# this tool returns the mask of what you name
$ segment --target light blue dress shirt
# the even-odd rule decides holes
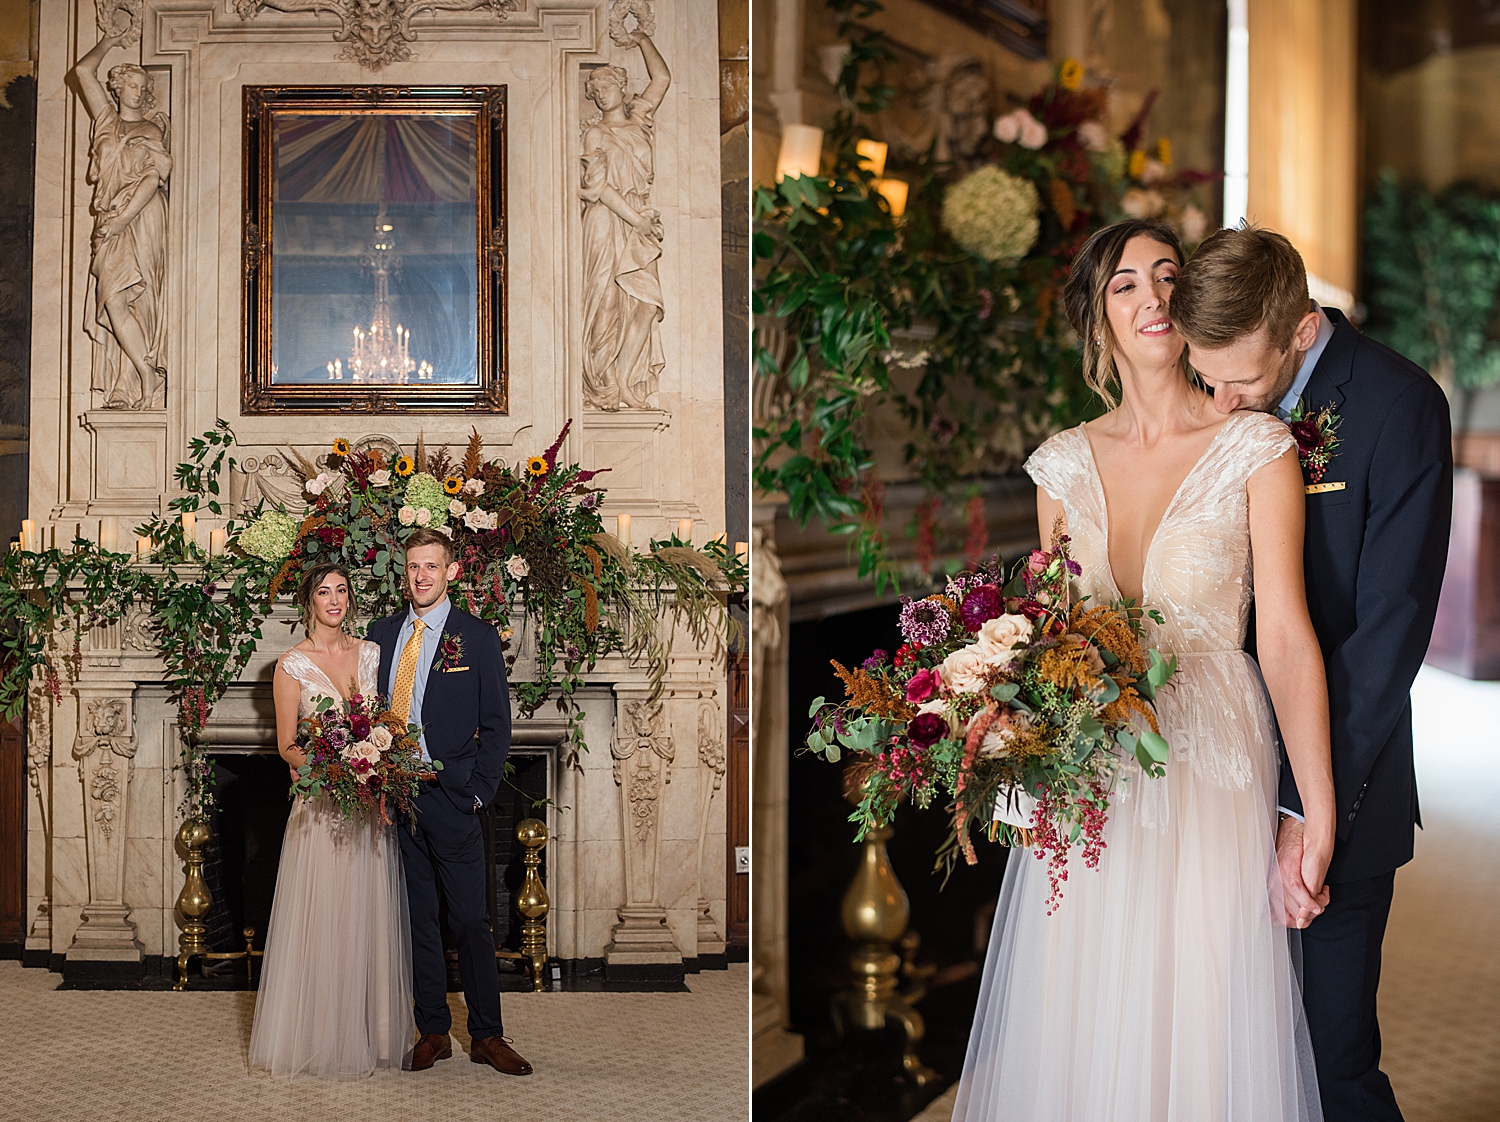
[[[426,684],[452,604],[447,596],[421,617],[425,627],[419,652],[409,714],[409,723],[422,725],[422,703]],[[401,655],[414,632],[417,616],[414,607],[410,606],[398,635],[385,692],[388,697],[394,697],[394,688]],[[421,756],[425,760],[431,760],[423,733],[420,739]]]
[[[1331,320],[1314,300],[1311,308],[1318,313],[1320,320],[1318,333],[1312,346],[1304,355],[1292,385],[1276,409],[1277,416],[1284,420],[1289,420],[1291,413],[1301,398],[1319,360],[1334,332],[1334,326]]]

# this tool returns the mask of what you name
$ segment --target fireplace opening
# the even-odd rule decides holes
[[[263,951],[287,818],[290,811],[288,770],[278,755],[269,748],[225,748],[208,752],[214,775],[216,805],[210,815],[212,839],[204,852],[204,879],[214,901],[205,921],[210,950],[219,954],[245,950],[245,928],[254,928],[253,947]],[[530,989],[529,967],[519,956],[522,919],[513,904],[524,880],[524,849],[516,839],[516,824],[528,817],[545,819],[550,783],[551,752],[517,746],[508,757],[506,778],[479,816],[486,863],[486,893],[503,989]],[[205,974],[221,984],[245,983],[246,969],[243,958],[205,962]],[[444,913],[442,917],[450,990],[461,990],[453,941]],[[546,883],[547,851],[544,847],[539,872]],[[254,975],[258,984],[260,962],[256,961]]]

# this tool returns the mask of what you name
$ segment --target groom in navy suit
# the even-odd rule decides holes
[[[1290,768],[1282,757],[1277,851],[1290,925],[1302,931],[1304,1000],[1326,1122],[1400,1122],[1402,1117],[1387,1077],[1381,1072],[1376,1002],[1383,939],[1397,869],[1413,857],[1413,826],[1419,824],[1409,692],[1430,640],[1447,553],[1452,497],[1452,447],[1448,402],[1429,374],[1390,349],[1361,335],[1339,312],[1310,302],[1302,257],[1283,236],[1245,227],[1217,232],[1201,245],[1176,281],[1169,311],[1189,345],[1189,361],[1213,391],[1215,408],[1224,413],[1244,408],[1276,413],[1292,424],[1306,473],[1305,571],[1309,610],[1326,664],[1337,815],[1335,847],[1324,885],[1315,895],[1302,881],[1302,806]],[[1337,446],[1321,474],[1306,455],[1325,443],[1305,419],[1328,407],[1337,419]],[[1271,339],[1266,325],[1279,318],[1296,322],[1290,341]],[[1278,304],[1294,313],[1278,318]]]
[[[406,541],[404,574],[409,602],[407,610],[371,623],[367,635],[381,650],[379,681],[394,710],[422,728],[422,755],[442,764],[417,798],[415,829],[400,829],[411,924],[416,1025],[421,1035],[412,1055],[411,1070],[423,1070],[452,1055],[446,969],[439,915],[439,893],[446,902],[449,925],[456,937],[471,1040],[470,1061],[489,1064],[505,1074],[528,1075],[533,1070],[503,1036],[495,949],[486,900],[485,856],[477,813],[496,793],[510,745],[511,715],[501,642],[494,626],[457,608],[447,597],[448,583],[459,575],[451,540],[438,530],[416,529]]]

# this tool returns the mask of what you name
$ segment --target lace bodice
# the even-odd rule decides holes
[[[1295,445],[1287,425],[1268,415],[1249,412],[1233,414],[1220,428],[1167,507],[1147,551],[1142,578],[1144,605],[1162,612],[1165,622],[1151,638],[1163,648],[1179,654],[1213,653],[1242,649],[1253,590],[1246,484],[1251,474]],[[1103,488],[1086,432],[1081,425],[1053,436],[1030,457],[1024,467],[1032,479],[1063,504],[1074,557],[1083,568],[1079,589],[1099,601],[1119,599],[1108,559],[1108,517]]]
[[[309,716],[315,709],[319,697],[330,697],[335,703],[342,704],[343,694],[317,664],[301,651],[289,650],[282,655],[280,662],[283,670],[297,680],[300,687],[299,718]],[[365,641],[360,643],[358,667],[358,688],[363,695],[370,696],[378,692],[378,675],[381,649],[374,643]]]

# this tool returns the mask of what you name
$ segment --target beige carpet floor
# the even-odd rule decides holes
[[[453,994],[455,1056],[422,1073],[380,1073],[361,1081],[281,1080],[247,1070],[245,1059],[255,996],[247,992],[209,993],[57,991],[58,975],[0,961],[0,1119],[35,1122],[296,1122],[311,1119],[484,1122],[724,1122],[748,1118],[748,968],[744,965],[689,976],[690,993],[556,993],[503,995],[507,1032],[537,1071],[527,1078],[507,1077],[468,1060],[462,999]]]
[[[1415,859],[1397,874],[1395,897],[1385,942],[1378,1010],[1384,1045],[1382,1067],[1390,1078],[1407,1122],[1497,1122],[1500,1118],[1500,683],[1476,683],[1424,666],[1413,689],[1417,774],[1425,828],[1417,834]],[[928,1107],[915,1122],[950,1122],[956,1094],[955,1086]]]

